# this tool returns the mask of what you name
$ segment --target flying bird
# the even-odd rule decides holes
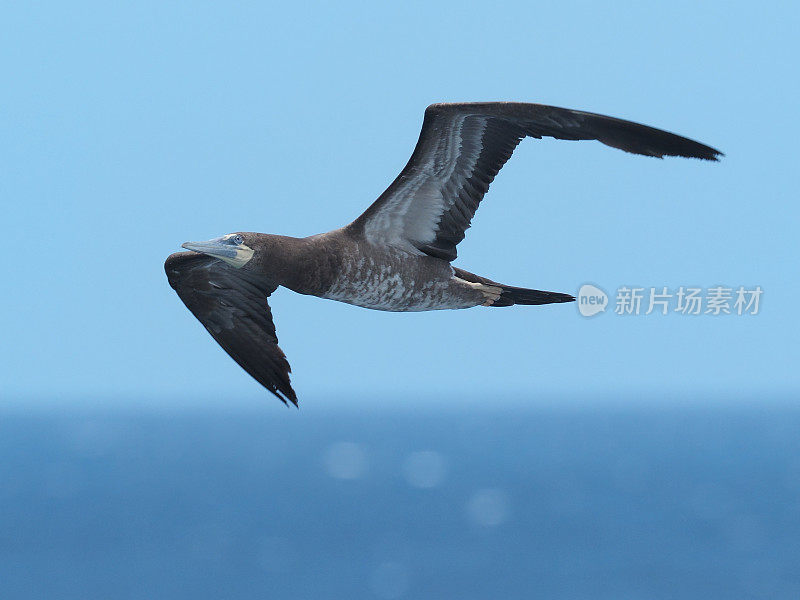
[[[181,244],[188,251],[170,255],[164,265],[170,286],[223,349],[247,372],[284,403],[298,401],[290,381],[290,365],[280,347],[267,298],[281,285],[299,293],[384,311],[418,311],[573,302],[569,294],[509,286],[450,265],[490,184],[524,137],[550,137],[563,140],[594,140],[627,152],[653,157],[676,156],[716,161],[721,152],[698,142],[641,124],[592,113],[530,103],[490,102],[435,104],[426,109],[419,140],[407,165],[382,195],[353,222],[334,231],[302,238],[250,232],[231,233],[208,241]]]

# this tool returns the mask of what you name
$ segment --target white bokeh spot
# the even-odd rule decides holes
[[[444,478],[446,473],[446,462],[441,453],[434,451],[427,450],[413,452],[407,456],[403,463],[402,470],[405,478],[409,485],[419,488],[432,488],[440,485]]]
[[[500,525],[509,519],[509,504],[507,494],[501,490],[496,488],[485,488],[477,491],[471,496],[466,505],[466,511],[468,519],[473,523],[477,525],[489,527]]]
[[[362,446],[358,444],[350,442],[337,442],[329,446],[324,453],[323,460],[327,474],[334,478],[348,480],[358,479],[364,475],[367,469],[367,460],[366,453]]]

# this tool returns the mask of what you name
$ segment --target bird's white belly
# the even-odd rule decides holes
[[[384,263],[376,265],[373,261],[367,258],[363,258],[344,268],[333,284],[322,297],[376,310],[393,311],[421,311],[466,308],[479,304],[471,294],[467,293],[454,283],[453,277],[431,278],[428,273],[416,272],[412,269],[397,268],[393,265]]]

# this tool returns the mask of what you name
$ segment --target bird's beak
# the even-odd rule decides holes
[[[206,241],[198,242],[187,242],[182,244],[182,247],[189,250],[222,259],[235,259],[237,256],[237,247],[227,242],[224,238],[220,237]]]
[[[241,268],[254,256],[254,250],[244,244],[235,244],[230,241],[233,234],[223,237],[217,238],[202,242],[187,242],[181,245],[183,248],[217,258],[222,260],[236,268]]]

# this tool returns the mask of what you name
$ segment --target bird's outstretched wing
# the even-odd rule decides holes
[[[235,268],[218,259],[193,252],[181,252],[170,255],[165,263],[165,270],[170,284],[184,303],[228,354],[255,379],[283,402],[288,400],[297,405],[297,396],[291,386],[289,375],[291,368],[279,345],[267,297],[278,287],[255,274]]]
[[[491,182],[524,137],[540,138],[544,136],[567,140],[597,140],[606,145],[632,153],[656,157],[677,156],[714,160],[722,154],[713,148],[683,137],[643,125],[597,114],[543,105],[506,102],[435,104],[426,109],[420,137],[409,162],[388,189],[350,226],[375,243],[390,245],[448,260],[456,259],[456,246],[461,240]]]

